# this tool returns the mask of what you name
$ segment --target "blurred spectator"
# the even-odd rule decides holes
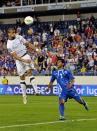
[[[2,6],[5,7],[8,6],[6,7],[16,6],[20,6],[20,0],[5,0],[1,1],[3,0],[0,1],[1,5],[0,4],[1,8]]]
[[[42,36],[43,46],[46,46],[47,44],[47,40],[48,34],[44,31],[43,30]]]
[[[81,69],[81,74],[84,75],[85,75],[86,71],[86,68],[84,64],[83,65]]]
[[[93,25],[95,21],[95,17],[92,15],[91,14],[90,20],[92,23]]]
[[[2,84],[4,85],[8,85],[8,80],[5,75],[2,80]]]
[[[38,60],[39,72],[43,71],[41,70],[45,68],[44,61],[45,57],[41,54],[43,53],[40,53],[37,60]]]
[[[77,15],[77,22],[80,22],[81,20],[80,12],[78,10]]]
[[[60,34],[60,30],[56,28],[54,31],[54,36],[59,36]]]

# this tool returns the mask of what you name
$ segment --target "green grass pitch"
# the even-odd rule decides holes
[[[87,102],[89,106],[90,110],[88,111],[85,110],[84,107],[73,100],[70,100],[66,103],[65,108],[65,115],[67,120],[63,121],[65,122],[60,122],[59,119],[58,101],[58,97],[56,96],[28,96],[28,103],[25,105],[22,104],[22,96],[2,96],[1,94],[0,99],[0,131],[87,131],[97,131],[97,97],[84,97],[84,98]]]

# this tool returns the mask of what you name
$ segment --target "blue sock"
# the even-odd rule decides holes
[[[64,117],[64,104],[62,102],[59,106],[60,116]]]

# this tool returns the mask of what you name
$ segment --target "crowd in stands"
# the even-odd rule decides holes
[[[15,62],[8,52],[6,48],[7,35],[6,32],[8,28],[9,27],[13,27],[15,26],[17,33],[18,34],[22,35],[26,40],[33,44],[38,50],[39,51],[34,51],[29,48],[28,51],[30,54],[35,65],[34,75],[50,75],[53,69],[56,65],[57,57],[62,57],[65,61],[65,68],[72,70],[72,72],[76,75],[96,75],[97,73],[97,21],[94,16],[89,17],[91,18],[84,19],[80,19],[69,21],[48,22],[41,22],[37,21],[33,23],[33,24],[29,26],[22,24],[21,23],[20,21],[15,24],[17,25],[0,25],[0,71],[0,75],[17,75]]]
[[[54,3],[58,2],[56,3],[64,2],[68,2],[79,1],[83,1],[81,0],[0,0],[0,7],[7,7],[20,6],[32,5],[39,4],[43,4]]]
[[[0,0],[0,7],[9,7],[20,6],[21,2],[20,0]]]

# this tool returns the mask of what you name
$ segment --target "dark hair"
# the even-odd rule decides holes
[[[59,60],[63,63],[65,63],[64,59],[60,58],[58,58],[57,61],[59,61]]]
[[[7,33],[8,33],[13,30],[17,31],[16,30],[15,28],[8,28]]]

